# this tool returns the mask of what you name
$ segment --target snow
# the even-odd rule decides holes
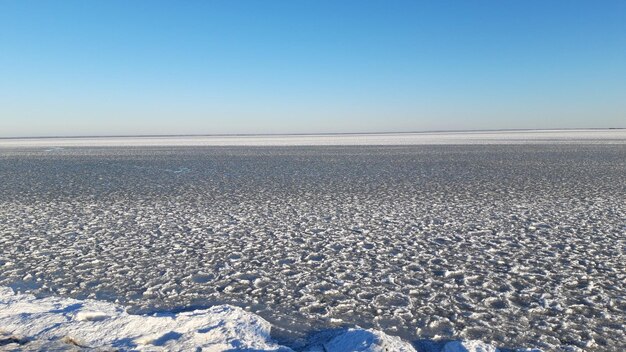
[[[16,341],[24,342],[34,340],[43,348],[56,345],[64,341],[80,347],[112,347],[125,349],[144,350],[191,351],[199,347],[210,351],[221,351],[231,349],[251,349],[269,351],[289,351],[289,348],[277,345],[270,337],[270,324],[262,318],[236,307],[225,305],[215,306],[208,309],[186,312],[153,316],[128,314],[125,309],[112,303],[89,300],[79,300],[55,297],[37,298],[29,294],[15,294],[10,288],[0,288],[0,329],[12,335]]]
[[[57,152],[63,150],[62,147],[145,146],[294,146],[369,145],[438,145],[461,144],[536,144],[540,143],[607,144],[626,144],[626,129],[582,129],[580,130],[528,130],[494,131],[444,132],[395,133],[347,134],[237,135],[175,136],[130,137],[82,137],[26,138],[0,138],[0,147],[47,147],[46,152]]]
[[[448,342],[444,347],[442,352],[498,352],[499,350],[492,346],[481,341],[470,340],[468,341],[456,341]]]
[[[289,347],[277,345],[270,336],[271,325],[260,317],[237,307],[221,305],[206,309],[174,314],[136,315],[130,314],[121,306],[106,302],[55,297],[37,298],[33,295],[16,293],[10,288],[0,287],[0,347],[7,349],[59,350],[68,349],[114,348],[119,350],[156,351],[191,351],[199,349],[206,351],[246,350],[265,351],[292,351]],[[343,352],[347,351],[362,352],[416,352],[411,344],[377,330],[352,328],[328,334],[310,341],[305,351]],[[442,352],[498,352],[496,348],[479,341],[453,341],[444,345]]]
[[[304,350],[307,352],[342,352],[346,351],[363,352],[386,352],[390,351],[399,352],[415,352],[413,346],[397,337],[388,335],[376,330],[368,329],[359,329],[351,328],[344,331],[325,333],[313,337],[309,343],[309,347]]]

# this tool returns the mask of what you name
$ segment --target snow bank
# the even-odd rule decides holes
[[[213,351],[248,349],[270,351],[289,351],[287,347],[279,346],[270,339],[271,325],[260,317],[236,307],[224,305],[213,307],[209,309],[156,316],[134,315],[129,314],[121,307],[111,303],[88,300],[82,301],[71,299],[52,297],[38,299],[31,295],[13,293],[12,289],[2,288],[0,292],[0,330],[4,331],[4,341],[28,347],[29,341],[34,340],[38,347],[43,349],[58,348],[59,342],[82,347],[113,347],[121,349],[148,350],[191,351],[197,348]]]
[[[118,350],[159,351],[191,351],[199,349],[206,351],[230,351],[243,350],[266,351],[293,351],[289,348],[275,343],[270,336],[271,325],[261,317],[229,305],[220,305],[208,309],[174,314],[148,315],[132,315],[116,304],[92,300],[78,300],[58,297],[38,298],[29,294],[15,294],[11,288],[0,288],[0,348],[19,350],[68,350],[98,348],[112,348]],[[416,352],[410,343],[376,330],[348,329],[343,331],[326,333],[312,339],[304,351],[311,352],[325,351],[330,352],[358,351],[365,352]],[[442,352],[498,352],[496,348],[479,341],[454,341],[444,345]]]

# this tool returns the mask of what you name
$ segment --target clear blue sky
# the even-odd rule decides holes
[[[51,1],[1,0],[0,5],[0,136],[147,134],[275,133],[403,131],[459,129],[626,127],[626,1],[523,0],[463,1],[320,1],[316,0],[194,1]]]

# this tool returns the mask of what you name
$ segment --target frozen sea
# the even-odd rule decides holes
[[[225,304],[238,306],[265,319],[272,327],[272,339],[295,349],[301,348],[313,333],[356,326],[379,330],[413,343],[418,350],[434,341],[482,340],[504,349],[521,347],[547,350],[626,351],[626,132],[620,130],[593,131],[536,131],[491,133],[237,137],[182,137],[0,140],[0,286],[41,297],[60,297],[114,302],[130,308],[129,313],[183,312]]]

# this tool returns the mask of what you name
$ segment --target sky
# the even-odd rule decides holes
[[[0,137],[102,135],[385,132],[538,128],[587,128],[626,127],[626,1],[527,0],[417,1],[232,0],[216,1],[115,1],[62,1],[0,0]]]

